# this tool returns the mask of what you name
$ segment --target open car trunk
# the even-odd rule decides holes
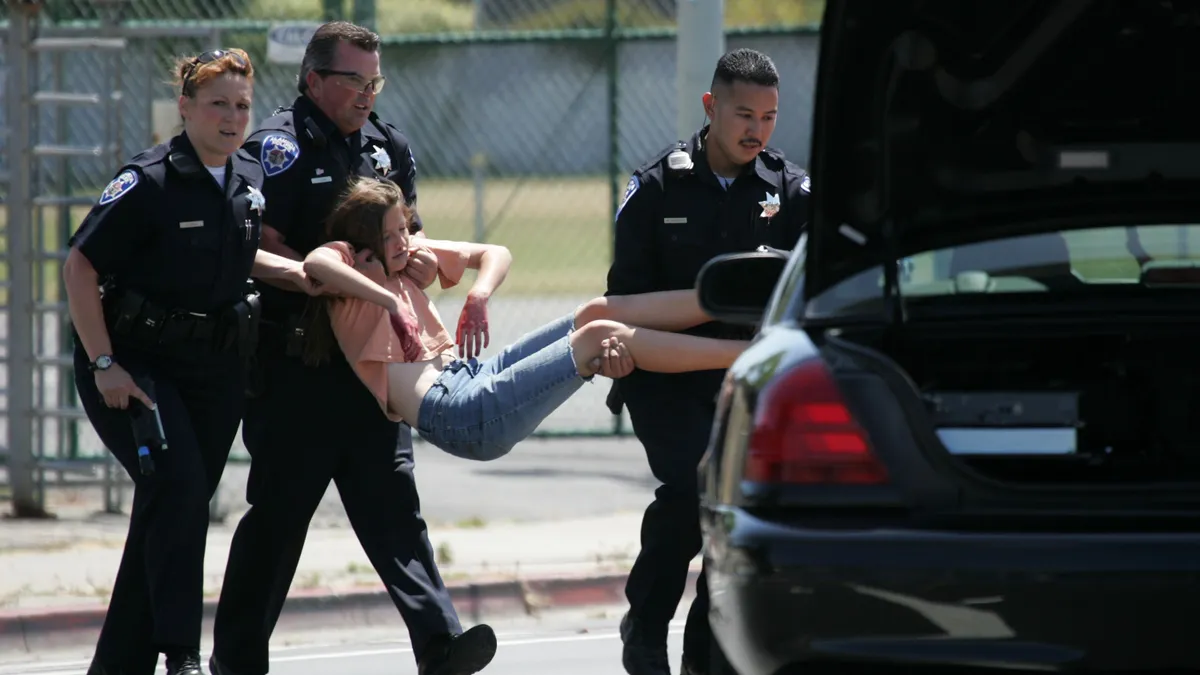
[[[844,330],[840,337],[890,357],[872,364],[872,369],[899,367],[919,392],[924,414],[909,424],[929,424],[938,440],[927,452],[948,453],[955,461],[988,478],[1015,485],[1129,486],[1134,484],[1200,481],[1200,326],[1183,324],[1134,326],[1108,322],[1075,328],[1014,325],[1013,321],[931,326],[909,325],[887,336],[873,329]]]

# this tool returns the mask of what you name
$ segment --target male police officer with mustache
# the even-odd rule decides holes
[[[690,139],[667,148],[633,174],[617,213],[614,259],[608,277],[609,296],[692,288],[704,263],[719,254],[755,250],[760,244],[791,251],[807,221],[809,181],[805,172],[766,146],[774,129],[778,105],[778,72],[767,55],[743,48],[724,55],[717,64],[711,90],[701,98],[709,123]],[[615,414],[627,404],[635,433],[644,446],[652,472],[663,483],[645,513],[642,528],[642,547],[625,587],[630,609],[621,623],[624,668],[631,675],[669,675],[666,642],[668,625],[683,595],[690,561],[701,551],[697,465],[706,448],[714,418],[716,397],[725,371],[665,374],[637,370],[614,385],[608,404]],[[682,674],[707,673],[712,639],[708,624],[707,586],[702,572],[685,627]],[[748,329],[711,322],[686,332],[700,336],[749,339]]]

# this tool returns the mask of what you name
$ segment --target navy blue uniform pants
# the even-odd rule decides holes
[[[100,438],[128,472],[135,485],[127,539],[96,650],[95,661],[133,675],[148,675],[156,669],[159,652],[169,647],[199,648],[203,605],[203,566],[209,518],[209,503],[219,483],[243,412],[244,368],[236,356],[206,358],[202,363],[132,354],[117,348],[114,358],[128,373],[152,378],[168,448],[153,455],[155,474],[141,476],[128,411],[107,407],[97,389],[85,351],[77,345],[74,355],[75,379],[82,406]]]
[[[621,395],[629,412],[635,434],[644,447],[651,471],[662,484],[656,491],[654,500],[645,511],[641,531],[641,549],[627,580],[626,591],[631,613],[647,631],[646,639],[665,643],[669,622],[674,615],[685,589],[690,563],[701,550],[702,543],[699,517],[699,492],[697,468],[707,446],[715,412],[715,397],[721,381],[721,373],[704,372],[679,375],[666,375],[637,370],[619,383]],[[696,597],[689,610],[684,633],[684,653],[689,663],[701,668],[708,663],[711,635],[708,620],[708,591],[703,569],[697,582]]]
[[[276,351],[265,363],[265,391],[249,403],[242,433],[252,459],[247,495],[250,508],[239,523],[232,542],[214,628],[214,654],[222,664],[240,675],[262,675],[268,671],[268,644],[296,570],[311,519],[332,479],[337,488],[352,528],[406,623],[417,659],[433,637],[462,630],[437,566],[422,516],[414,474],[410,427],[388,421],[373,397],[342,358],[314,369]]]

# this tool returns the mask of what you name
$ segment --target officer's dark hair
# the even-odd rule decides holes
[[[712,88],[716,88],[717,84],[731,85],[734,81],[739,81],[758,85],[779,88],[779,75],[774,63],[768,56],[758,51],[747,48],[741,48],[726,53],[718,61],[712,81]]]
[[[299,72],[298,89],[301,94],[307,93],[307,75],[311,72],[333,69],[337,45],[344,42],[368,52],[378,52],[381,45],[380,36],[367,28],[346,21],[333,21],[324,24],[316,30],[306,47]]]
[[[400,206],[403,226],[406,230],[412,222],[413,214],[400,187],[391,181],[367,177],[353,179],[339,199],[327,219],[323,243],[346,242],[356,251],[371,250],[383,265],[385,274],[391,275],[384,245],[384,219],[390,209]],[[323,296],[309,298],[307,302],[305,329],[306,338],[303,360],[310,365],[317,365],[327,360],[336,343],[331,327],[328,306],[329,299]]]
[[[197,91],[215,78],[227,74],[241,75],[253,83],[254,71],[250,56],[243,50],[234,48],[213,50],[194,56],[181,57],[175,64],[173,85],[184,96],[193,97]]]

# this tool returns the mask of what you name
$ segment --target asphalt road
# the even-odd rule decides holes
[[[500,646],[493,663],[482,672],[486,675],[619,675],[624,672],[620,664],[621,644],[616,628],[621,607],[602,614],[569,613],[540,620],[516,620],[496,626]],[[339,639],[339,635],[326,633],[297,637],[277,638],[272,646],[271,675],[324,675],[330,672],[353,673],[357,675],[393,675],[417,672],[411,650],[405,642],[380,640],[346,628],[345,634],[357,639]],[[78,675],[87,669],[86,655],[76,652],[23,663],[6,663],[0,655],[0,675]],[[670,660],[677,667],[681,652],[682,620],[672,624],[669,640]],[[294,644],[285,647],[276,645],[285,640]],[[162,662],[158,672],[166,672]]]

